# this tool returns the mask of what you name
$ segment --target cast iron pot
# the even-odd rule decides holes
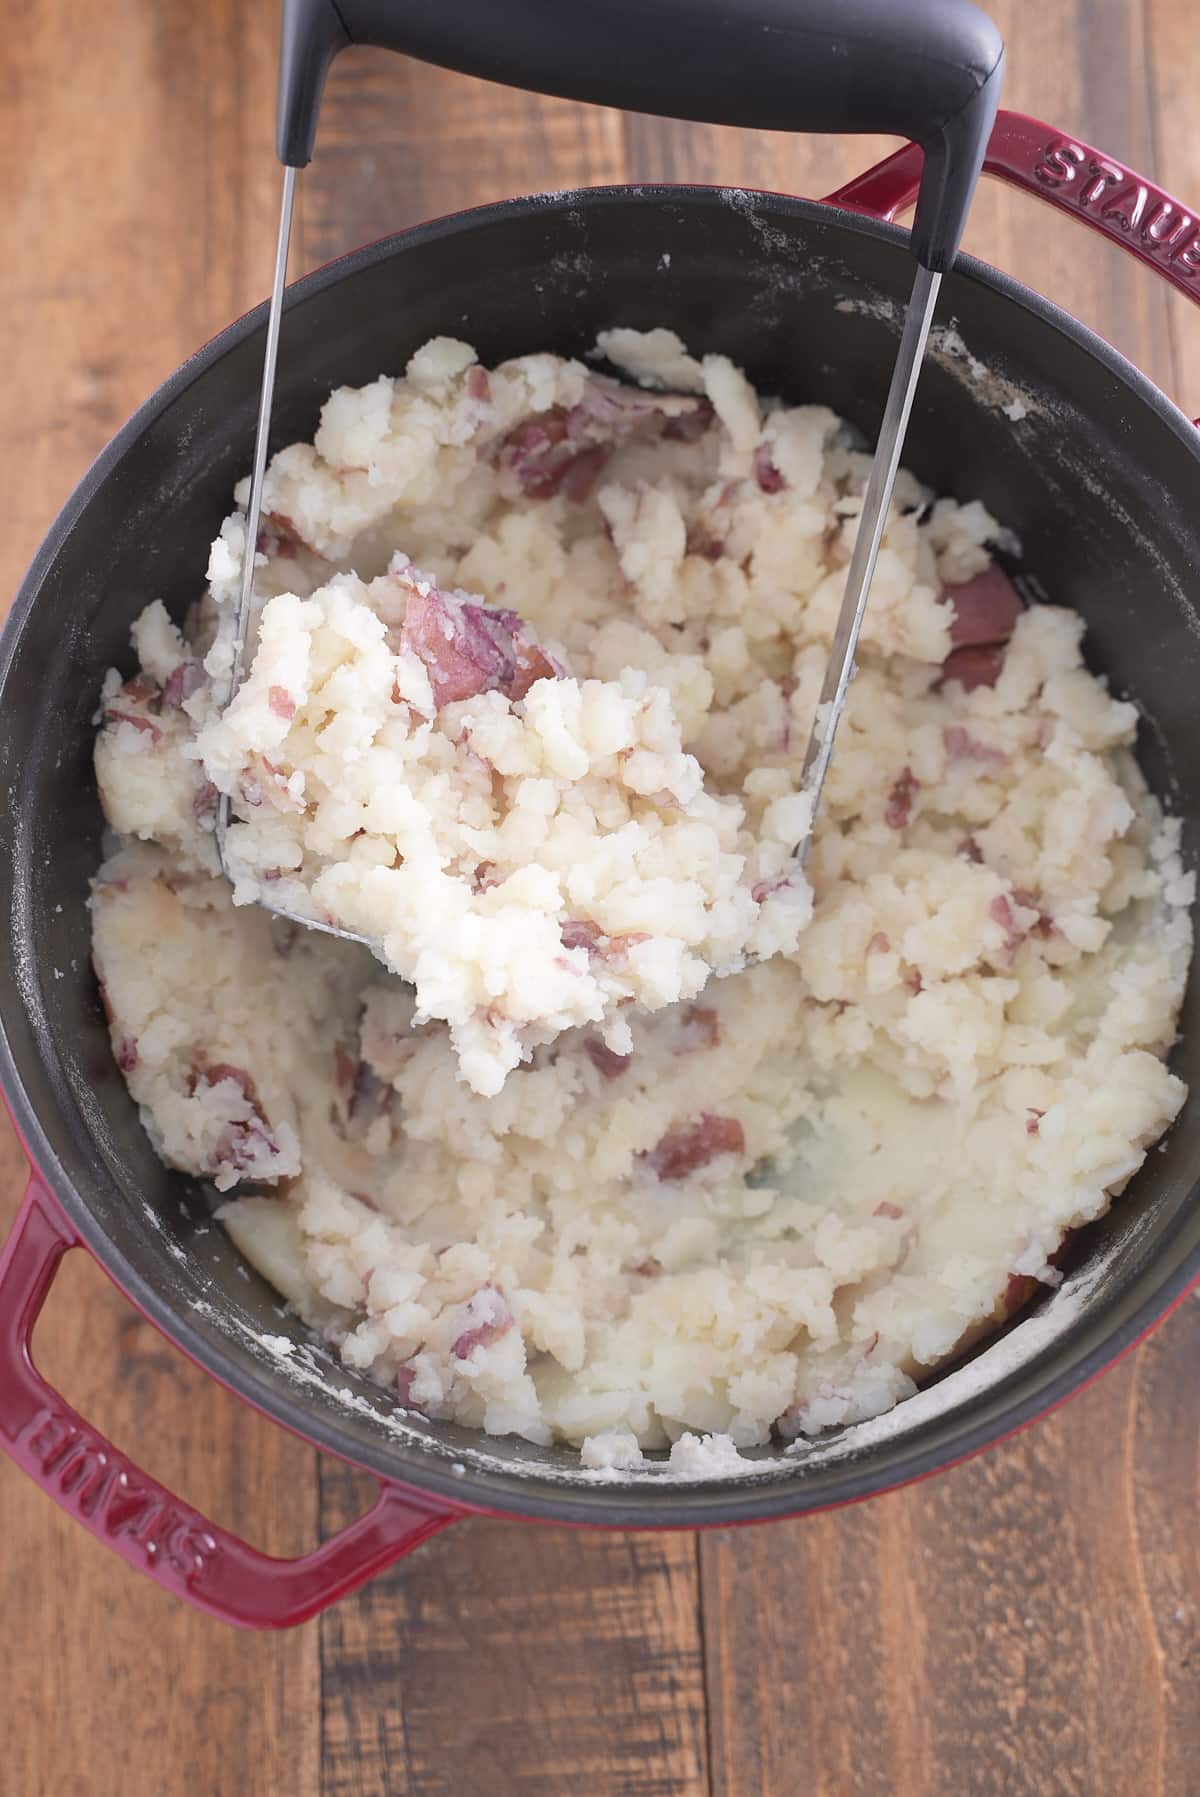
[[[211,1219],[212,1193],[157,1162],[114,1063],[90,965],[87,885],[100,857],[101,820],[91,769],[95,698],[107,666],[130,667],[130,621],[156,595],[182,613],[250,453],[264,338],[261,309],[231,326],[170,378],[114,439],[67,503],[34,560],[0,644],[0,785],[8,809],[0,845],[0,898],[9,922],[0,953],[0,1075],[32,1164],[29,1191],[0,1263],[0,1444],[53,1498],[128,1560],[189,1601],[236,1623],[279,1626],[304,1619],[466,1511],[617,1528],[724,1525],[798,1515],[878,1493],[963,1459],[1074,1392],[1165,1315],[1200,1276],[1200,1118],[1192,1108],[1104,1220],[1077,1239],[1068,1279],[1001,1339],[886,1418],[841,1431],[796,1455],[764,1448],[748,1478],[683,1486],[649,1472],[589,1483],[571,1451],[490,1438],[410,1413],[304,1333]],[[472,341],[485,363],[543,348],[583,355],[603,327],[673,325],[694,351],[730,354],[765,391],[831,405],[871,435],[880,415],[912,269],[908,235],[888,221],[915,196],[922,156],[906,148],[826,202],[689,187],[614,188],[509,202],[430,223],[358,251],[296,284],[284,322],[272,447],[311,436],[329,388],[397,369],[426,338],[445,331]],[[1020,536],[1027,583],[1086,616],[1089,658],[1143,709],[1142,763],[1182,818],[1192,859],[1200,817],[1194,710],[1200,683],[1200,460],[1194,427],[1144,376],[1068,315],[993,269],[963,257],[946,280],[941,311],[985,372],[973,371],[953,336],[936,346],[919,388],[905,461],[938,491],[981,499]],[[33,1366],[29,1336],[65,1250],[88,1250],[139,1309],[212,1376],[298,1435],[378,1476],[376,1507],[312,1554],[284,1562],[255,1551],[163,1489],[80,1418]],[[1193,217],[1160,190],[1079,142],[1027,118],[1001,114],[985,166],[1105,232],[1187,293],[1197,291],[1200,241]],[[1193,983],[1175,1063],[1184,1079],[1200,1080],[1200,1022]]]

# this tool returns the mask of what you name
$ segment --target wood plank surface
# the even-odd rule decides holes
[[[69,489],[123,419],[188,352],[260,295],[276,183],[269,162],[276,26],[269,12],[226,4],[145,6],[144,0],[106,0],[92,7],[42,0],[34,7],[7,5],[0,51],[0,316],[6,345],[0,466],[5,505],[2,590],[8,594]],[[269,1638],[242,1634],[187,1610],[97,1544],[4,1461],[0,1468],[0,1609],[7,1634],[0,1694],[0,1790],[8,1797],[283,1797],[318,1797],[320,1772],[319,1643],[314,1629]],[[157,1475],[215,1516],[276,1553],[297,1553],[317,1541],[316,1454],[258,1418],[173,1351],[81,1254],[69,1256],[37,1334],[38,1357],[69,1400]],[[0,1168],[0,1226],[6,1230],[25,1181],[22,1157],[6,1126]]]
[[[457,1526],[315,1624],[279,1637],[240,1636],[171,1602],[91,1541],[8,1466],[0,1464],[0,1597],[14,1652],[0,1696],[5,1794],[260,1797],[619,1797],[949,1797],[968,1792],[1200,1797],[1200,1303],[1191,1299],[1149,1344],[1075,1403],[1003,1447],[926,1485],[830,1516],[716,1535],[629,1538],[478,1521]],[[185,354],[266,290],[278,178],[271,156],[274,11],[220,0],[98,0],[90,8],[2,0],[10,28],[0,39],[0,165],[9,173],[0,213],[0,314],[10,343],[0,453],[7,521],[0,556],[9,592],[56,508],[115,426]],[[335,65],[313,167],[302,183],[292,274],[413,220],[523,191],[632,179],[716,180],[814,194],[828,191],[887,145],[750,134],[637,118],[514,93],[357,51]],[[71,1400],[188,1496],[275,1552],[297,1552],[364,1502],[362,1482],[259,1421],[183,1362],[82,1257],[72,1256],[38,1333],[39,1354]],[[994,7],[1011,45],[1007,102],[1082,134],[1200,203],[1200,142],[1192,120],[1200,58],[1190,0],[1005,0]],[[982,190],[967,244],[1073,309],[1200,412],[1200,337],[1194,309],[1089,234],[1006,189]],[[18,1149],[6,1136],[0,1156],[0,1221],[12,1214],[23,1179]]]
[[[1194,1529],[1181,1519],[1200,1499],[1197,1409],[1187,1367],[1200,1346],[1200,1306],[1193,1301],[1138,1355],[1063,1410],[1011,1442],[924,1485],[833,1516],[707,1537],[702,1548],[714,1792],[869,1797],[888,1791],[931,1797],[1122,1793],[1177,1797],[1200,1791],[1200,1649],[1196,1605],[1200,1576]],[[797,1787],[797,1742],[804,1742],[805,1783]]]
[[[1146,25],[1146,68],[1157,175],[1162,185],[1175,194],[1195,213],[1200,207],[1200,135],[1195,126],[1195,96],[1199,55],[1195,8],[1185,0],[1144,0]],[[1169,390],[1190,417],[1200,416],[1200,337],[1194,304],[1182,295],[1172,294],[1169,299],[1169,331],[1175,386]]]
[[[474,1520],[453,1526],[412,1560],[375,1581],[359,1598],[328,1612],[322,1623],[324,1797],[454,1797],[474,1792],[563,1797],[572,1791],[652,1797],[707,1791],[706,1700],[694,1538],[687,1534],[613,1534]],[[326,1461],[322,1469],[323,1516],[328,1527],[347,1519],[361,1507],[346,1470]]]

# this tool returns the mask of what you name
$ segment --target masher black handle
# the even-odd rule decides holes
[[[374,45],[507,85],[635,111],[745,127],[813,132],[895,134],[920,143],[926,156],[913,230],[913,248],[921,264],[940,273],[953,262],[999,100],[1004,58],[1003,40],[993,23],[968,0],[284,0],[277,150],[283,163],[302,168],[310,159],[325,72],[334,54],[351,44]]]

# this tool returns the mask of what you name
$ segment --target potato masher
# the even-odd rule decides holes
[[[284,173],[227,705],[241,685],[253,598],[255,562],[297,174],[310,161],[325,74],[334,55],[351,44],[375,44],[455,69],[570,98],[712,122],[806,131],[894,131],[921,143],[926,157],[911,238],[916,267],[821,692],[801,769],[800,786],[815,817],[854,667],[854,657],[943,272],[954,260],[997,108],[1003,75],[1004,45],[991,21],[966,0],[929,0],[898,8],[892,0],[772,0],[770,30],[779,36],[776,72],[765,80],[761,57],[746,58],[736,12],[722,0],[539,0],[461,0],[453,9],[427,0],[283,0],[277,146]],[[300,924],[374,946],[355,932],[260,901],[266,909]],[[214,824],[218,853],[226,878],[229,795],[221,794]],[[803,865],[811,838],[811,823],[794,856]],[[624,53],[629,42],[640,45],[636,60]],[[738,76],[753,61],[753,82]]]

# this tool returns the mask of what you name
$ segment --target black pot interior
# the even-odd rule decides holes
[[[1200,1120],[1191,1109],[1109,1216],[1076,1243],[1077,1289],[1044,1302],[1035,1330],[1011,1336],[995,1375],[939,1402],[914,1401],[887,1429],[834,1438],[806,1458],[765,1455],[761,1477],[686,1490],[650,1477],[618,1486],[581,1483],[574,1455],[406,1418],[398,1424],[389,1398],[317,1346],[281,1363],[256,1338],[302,1334],[210,1219],[211,1195],[156,1161],[113,1062],[90,968],[86,894],[100,854],[100,818],[91,770],[92,718],[104,668],[131,666],[130,621],[156,595],[179,616],[200,587],[209,545],[250,456],[263,330],[257,314],[210,345],[149,402],[83,483],[36,559],[8,627],[0,670],[0,782],[9,811],[0,849],[0,884],[10,923],[0,982],[11,1101],[44,1173],[93,1248],[132,1297],[208,1368],[302,1433],[377,1471],[467,1502],[518,1512],[613,1522],[701,1522],[785,1513],[838,1501],[910,1477],[993,1438],[1073,1387],[1156,1317],[1200,1267]],[[880,414],[912,268],[901,234],[802,202],[701,189],[626,189],[512,204],[429,226],[361,252],[299,284],[284,324],[272,446],[311,436],[329,388],[401,370],[413,349],[438,332],[470,339],[486,362],[537,349],[585,353],[603,326],[671,324],[695,350],[729,353],[765,391],[830,404],[870,436]],[[1193,718],[1200,677],[1200,486],[1191,429],[1148,383],[1080,327],[981,265],[968,262],[946,281],[938,318],[954,325],[988,377],[974,378],[953,336],[935,350],[917,395],[905,461],[940,492],[981,499],[1020,536],[1030,585],[1086,616],[1091,662],[1145,710],[1141,759],[1152,784],[1184,818],[1192,863],[1200,824],[1200,766]],[[1200,1078],[1195,981],[1175,1062],[1183,1078]],[[1029,410],[1018,423],[1005,414],[1017,397]]]

